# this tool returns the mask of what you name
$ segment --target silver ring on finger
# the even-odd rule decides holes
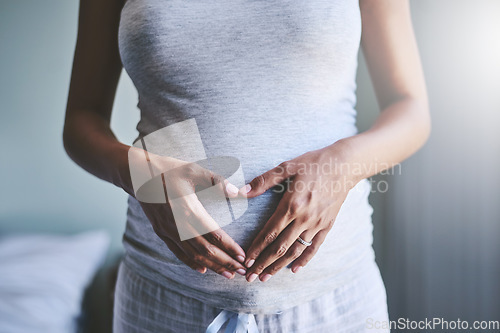
[[[307,247],[312,245],[312,242],[308,242],[304,240],[299,236],[297,239],[298,242],[306,246],[307,246]]]

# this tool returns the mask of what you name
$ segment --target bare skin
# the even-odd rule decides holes
[[[235,273],[246,274],[247,280],[252,282],[259,275],[261,282],[266,280],[293,261],[292,271],[296,272],[314,256],[331,228],[338,212],[350,189],[358,182],[406,159],[423,145],[429,135],[430,121],[426,90],[410,17],[408,0],[360,0],[363,22],[362,45],[382,112],[371,129],[355,136],[343,139],[325,148],[307,153],[283,164],[254,179],[250,184],[251,190],[247,193],[248,187],[241,189],[239,194],[250,198],[260,195],[274,185],[283,181],[288,182],[287,190],[278,208],[246,252],[220,229],[186,241],[180,241],[169,214],[169,204],[141,204],[155,231],[175,255],[188,266],[202,273],[209,269],[228,278],[233,278]],[[130,147],[118,141],[110,128],[111,111],[122,67],[119,55],[117,38],[120,12],[125,0],[81,0],[79,24],[63,137],[66,150],[73,160],[90,173],[123,189],[131,195],[135,195],[130,177],[128,155]],[[191,196],[185,206],[186,214],[197,216],[202,223],[215,224],[197,202],[196,198]],[[325,174],[319,171],[301,172],[304,165],[321,165],[351,165],[334,173]],[[202,183],[216,177],[202,169],[185,177],[186,184]],[[309,248],[295,241],[298,236],[314,243]],[[182,165],[182,161],[162,161],[173,166]],[[323,181],[333,185],[326,190],[320,185]],[[317,184],[298,189],[298,184],[312,184]],[[345,170],[364,170],[354,173]]]

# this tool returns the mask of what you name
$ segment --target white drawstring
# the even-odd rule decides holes
[[[217,333],[224,324],[228,321],[228,324],[225,330],[225,333],[259,333],[255,318],[253,314],[242,313],[238,313],[226,310],[222,310],[219,314],[212,322],[207,328],[206,333]]]

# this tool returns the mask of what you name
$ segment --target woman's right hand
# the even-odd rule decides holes
[[[208,213],[196,195],[196,187],[214,187],[227,197],[238,197],[238,188],[213,172],[194,163],[189,163],[176,159],[148,153],[149,165],[153,165],[153,169],[162,170],[161,178],[167,199],[165,203],[153,203],[141,202],[139,195],[138,199],[155,232],[175,255],[180,260],[193,269],[203,274],[209,269],[229,279],[234,278],[235,274],[246,275],[246,269],[243,264],[245,257],[245,252],[216,222]],[[129,162],[133,162],[134,158],[144,158],[144,151],[133,147],[129,153]],[[182,223],[183,232],[189,231],[193,237],[182,241],[178,229],[179,223]],[[175,221],[174,217],[182,216],[183,221]],[[206,233],[198,232],[201,230],[212,230]]]

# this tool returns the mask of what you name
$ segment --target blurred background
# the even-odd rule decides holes
[[[391,319],[406,318],[413,320],[438,317],[447,320],[500,320],[500,6],[499,0],[411,0],[413,20],[427,81],[434,129],[426,146],[402,165],[400,174],[374,176],[375,184],[388,185],[388,191],[373,192],[375,249],[387,290]],[[121,237],[125,227],[126,197],[124,192],[84,172],[67,157],[62,146],[62,130],[77,30],[78,0],[0,0],[0,185],[0,238],[37,232],[71,235],[90,230],[104,230],[109,236],[110,245],[96,267],[100,267],[84,297],[88,331],[105,332],[110,328],[108,300],[114,265],[122,250]],[[114,106],[112,126],[119,139],[130,144],[136,135],[135,126],[139,118],[136,89],[123,71]],[[360,130],[367,129],[379,112],[364,61],[361,54],[358,77],[358,122]],[[7,272],[0,258],[0,272]]]

